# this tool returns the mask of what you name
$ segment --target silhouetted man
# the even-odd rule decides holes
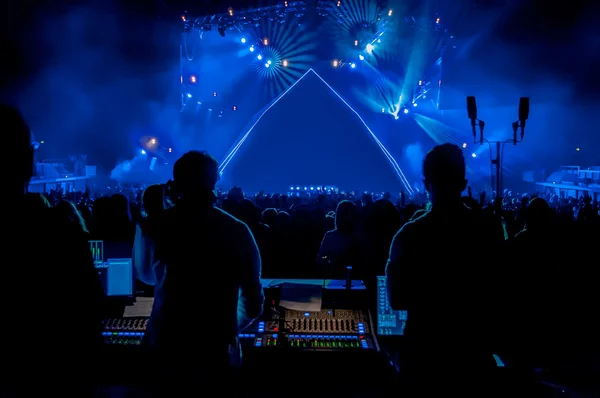
[[[400,370],[409,387],[411,396],[443,396],[454,392],[462,396],[489,396],[488,391],[482,391],[494,364],[490,342],[490,323],[488,315],[492,310],[489,259],[496,254],[486,250],[493,242],[487,225],[479,220],[478,215],[461,202],[461,192],[466,188],[465,163],[461,148],[451,144],[435,146],[426,156],[423,165],[424,182],[431,199],[431,210],[403,226],[393,239],[386,271],[391,308],[409,311],[405,332],[406,348]]]
[[[98,362],[97,352],[101,344],[101,308],[104,295],[93,262],[88,242],[78,229],[55,217],[59,217],[39,195],[29,195],[27,191],[32,176],[34,151],[29,128],[17,110],[0,104],[0,125],[4,133],[4,143],[11,151],[10,170],[6,175],[3,193],[8,204],[2,219],[4,258],[1,274],[0,309],[2,316],[0,360],[3,370],[0,379],[0,396],[42,396],[60,391],[61,396],[89,397],[92,378],[95,374],[93,366]]]
[[[214,190],[218,177],[218,162],[205,152],[190,151],[176,161],[173,171],[174,181],[169,193],[175,206],[165,211],[157,222],[150,226],[149,235],[154,243],[154,253],[152,257],[155,291],[155,299],[146,341],[158,357],[159,376],[163,381],[166,394],[173,396],[173,387],[181,387],[186,397],[194,386],[200,389],[218,388],[218,395],[227,396],[226,388],[233,388],[227,376],[239,360],[237,334],[261,313],[264,297],[260,279],[261,263],[259,252],[252,234],[246,224],[214,206],[216,198]],[[149,277],[146,282],[153,282]]]

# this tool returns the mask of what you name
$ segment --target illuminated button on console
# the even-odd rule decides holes
[[[358,323],[358,330],[359,334],[363,335],[364,333],[365,335],[365,328],[364,323]]]

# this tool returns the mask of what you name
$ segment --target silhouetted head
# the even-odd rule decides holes
[[[154,184],[156,185],[151,185],[146,188],[142,196],[142,203],[145,211],[148,216],[152,216],[156,214],[164,209],[163,198],[163,186],[158,184]]]
[[[262,213],[262,221],[263,223],[272,227],[276,226],[277,218],[277,210],[274,208],[266,208]]]
[[[465,161],[462,149],[453,144],[447,143],[435,147],[426,154],[423,164],[423,181],[427,190],[431,194],[432,201],[445,200],[453,200],[460,199],[462,193],[467,186]]]
[[[357,221],[358,217],[358,211],[356,206],[352,201],[342,200],[338,205],[336,211],[335,222],[335,226],[337,230],[344,233],[348,233],[353,232],[356,226]]]
[[[10,173],[8,173],[9,187],[10,191],[19,191],[28,185],[33,173],[34,151],[31,134],[28,126],[18,110],[12,107],[5,105],[0,105],[0,127],[4,131],[3,144],[12,154],[14,161],[12,165]]]
[[[214,157],[203,151],[189,151],[179,158],[175,163],[173,169],[173,175],[177,191],[182,197],[194,197],[199,198],[203,197],[207,198],[212,196],[214,199],[214,190],[219,177],[218,163]]]
[[[525,225],[527,229],[539,229],[545,227],[550,223],[551,215],[551,210],[547,202],[542,198],[537,197],[530,201],[529,205],[526,212],[526,216]]]

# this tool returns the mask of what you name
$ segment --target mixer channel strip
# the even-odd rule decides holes
[[[117,318],[107,319],[103,321],[103,330],[102,334],[105,344],[110,345],[137,346],[141,345],[144,337],[148,321],[148,317],[132,317],[130,318]]]
[[[364,349],[373,349],[373,345],[367,337],[355,335],[320,335],[298,334],[292,334],[288,336],[288,345],[292,348],[323,350],[329,350]]]
[[[331,318],[327,319],[309,318],[302,318],[300,319],[293,319],[286,322],[286,326],[291,332],[304,333],[347,333],[364,334],[369,332],[368,328],[364,322],[359,322],[353,319],[337,319]]]

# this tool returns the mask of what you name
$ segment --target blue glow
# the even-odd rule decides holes
[[[472,153],[472,157],[475,158],[477,157],[476,153]]]
[[[399,179],[406,189],[409,194],[413,194],[414,191],[400,167],[399,165],[392,155],[377,137],[357,111],[349,104],[344,100],[342,96],[335,91],[318,73],[311,68],[306,72],[295,82],[289,87],[271,104],[264,111],[257,119],[223,160],[219,167],[221,175],[222,175],[229,164],[250,134],[267,112],[273,108],[286,94],[311,72],[315,74],[348,108],[351,111],[355,114],[364,127],[365,127],[388,160],[396,173]]]
[[[143,156],[144,155],[146,154],[146,151],[142,149],[140,152]]]
[[[187,93],[187,98],[192,98],[192,94],[191,93]]]

